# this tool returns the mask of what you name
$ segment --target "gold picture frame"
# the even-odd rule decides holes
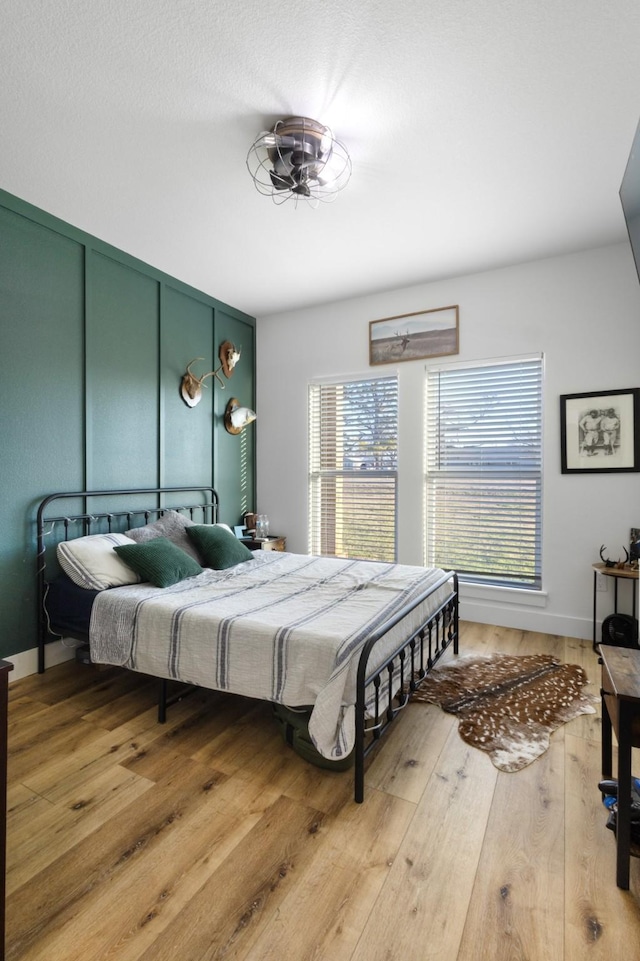
[[[369,362],[371,366],[445,356],[459,353],[459,305],[450,306],[389,317],[369,322]]]

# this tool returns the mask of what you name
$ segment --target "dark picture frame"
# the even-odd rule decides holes
[[[629,559],[631,564],[637,567],[640,562],[640,528],[630,528],[630,534]]]
[[[640,471],[640,388],[632,388],[560,395],[561,441],[561,473],[632,472]]]
[[[369,322],[369,362],[371,366],[459,354],[459,305],[451,306],[393,316]]]

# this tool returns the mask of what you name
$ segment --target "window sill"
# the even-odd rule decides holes
[[[462,600],[469,600],[473,599],[497,602],[503,604],[512,604],[520,606],[543,608],[547,606],[548,598],[547,592],[520,588],[503,587],[477,584],[465,582],[460,580],[460,595]]]

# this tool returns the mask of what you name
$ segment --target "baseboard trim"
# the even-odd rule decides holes
[[[38,670],[38,647],[3,658],[14,665],[14,670],[10,672],[9,677],[10,683],[22,678],[35,674]],[[45,658],[46,668],[75,658],[75,650],[79,642],[71,639],[63,639],[56,641],[52,641],[46,645]]]
[[[593,638],[593,623],[591,619],[571,617],[549,613],[543,610],[532,610],[513,605],[503,606],[498,610],[494,604],[477,600],[464,600],[461,596],[460,603],[460,618],[467,621],[547,634],[589,640]]]

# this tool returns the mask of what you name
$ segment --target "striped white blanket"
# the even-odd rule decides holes
[[[162,590],[143,583],[100,592],[93,606],[90,635],[92,661],[118,665],[152,675],[295,706],[314,705],[309,728],[316,747],[327,758],[340,758],[351,751],[355,737],[354,711],[358,654],[369,635],[419,596],[444,573],[437,569],[271,552],[256,552],[254,558],[225,571],[208,571]],[[405,638],[409,637],[446,598],[451,590],[445,585],[407,614],[378,645],[378,662]]]

